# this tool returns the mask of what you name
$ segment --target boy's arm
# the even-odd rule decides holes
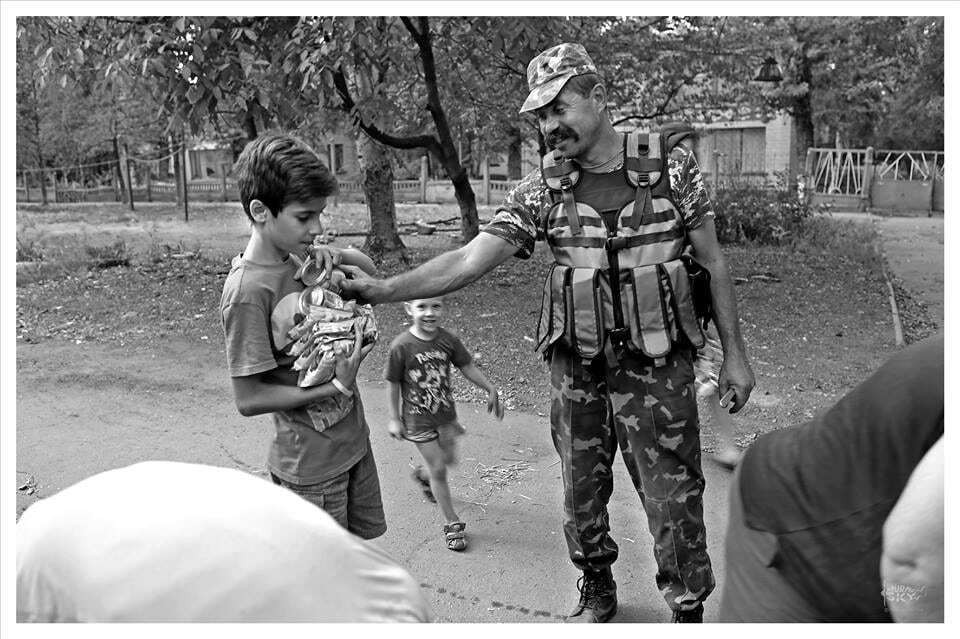
[[[391,436],[395,438],[400,438],[403,428],[401,414],[401,387],[399,383],[395,382],[389,382],[388,398],[390,419],[388,423],[388,431]]]
[[[500,403],[498,391],[489,381],[480,369],[471,361],[459,369],[467,379],[477,386],[485,390],[488,394],[488,412],[494,413],[498,420],[503,418],[503,409]]]
[[[341,392],[331,381],[322,385],[305,388],[283,384],[265,382],[266,373],[248,376],[231,378],[235,402],[239,413],[244,416],[250,416],[293,409],[327,397],[335,396]]]
[[[248,416],[293,409],[323,398],[333,396],[346,390],[346,394],[351,395],[360,363],[372,349],[375,344],[362,345],[362,331],[355,331],[354,351],[349,356],[337,358],[334,376],[331,381],[315,387],[301,388],[297,386],[265,382],[268,371],[246,376],[231,377],[236,406],[241,415]]]

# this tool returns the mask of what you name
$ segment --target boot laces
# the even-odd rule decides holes
[[[589,606],[593,603],[601,603],[599,600],[603,598],[607,593],[608,588],[605,580],[602,577],[585,574],[578,579],[577,586],[581,596],[581,603]]]

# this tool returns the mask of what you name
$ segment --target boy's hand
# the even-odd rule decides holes
[[[335,377],[340,383],[349,388],[354,384],[359,366],[362,361],[373,348],[375,344],[373,343],[363,346],[362,342],[363,338],[363,331],[355,329],[355,339],[354,348],[351,354],[347,357],[338,359],[335,366]]]
[[[313,257],[316,262],[322,266],[322,270],[329,275],[334,267],[339,266],[341,259],[339,251],[337,248],[326,245],[321,245],[315,244],[310,247],[309,252]]]
[[[487,408],[488,412],[496,416],[497,420],[502,420],[504,413],[503,405],[500,403],[498,391],[495,389],[491,389],[488,394]]]
[[[391,437],[399,440],[403,439],[402,434],[403,430],[403,426],[401,421],[397,419],[390,419],[387,426],[387,429]]]

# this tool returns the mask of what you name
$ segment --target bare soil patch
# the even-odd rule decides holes
[[[138,347],[161,340],[180,343],[203,353],[212,370],[223,366],[223,346],[217,305],[230,258],[242,248],[248,231],[239,205],[199,204],[191,208],[191,222],[182,222],[182,212],[169,205],[139,205],[133,216],[120,205],[18,209],[18,239],[35,243],[43,258],[39,267],[17,278],[17,344],[31,343],[32,357],[42,357],[45,344],[63,358],[66,344],[92,342],[122,346],[137,358]],[[823,227],[810,240],[788,247],[727,246],[724,250],[735,278],[744,335],[758,383],[749,405],[736,420],[742,445],[760,433],[808,419],[865,378],[895,350],[887,292],[873,231],[851,222],[819,220]],[[447,326],[456,329],[489,376],[499,385],[508,408],[545,415],[550,411],[547,366],[532,352],[543,279],[550,261],[546,248],[541,245],[532,259],[507,262],[475,284],[448,296]],[[455,246],[459,233],[455,206],[399,206],[398,215],[404,229],[419,219],[440,224],[440,231],[430,236],[405,235],[413,265]],[[401,304],[376,308],[383,338],[363,365],[361,379],[380,380],[390,338],[407,327]],[[330,213],[329,225],[343,233],[336,245],[360,244],[367,221],[361,204],[341,204]],[[83,247],[108,245],[124,241],[130,265],[103,269],[91,268]],[[923,307],[906,305],[908,335],[912,340],[930,332]],[[480,393],[463,379],[456,385],[459,401],[483,401]],[[381,270],[386,275],[406,267],[398,263],[385,263]],[[704,433],[704,448],[710,450],[714,443],[708,426]],[[66,359],[61,369],[67,371],[79,364]],[[490,208],[481,208],[481,219],[489,218]]]

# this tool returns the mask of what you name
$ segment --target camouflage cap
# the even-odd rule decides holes
[[[596,67],[583,46],[576,43],[562,43],[543,52],[532,59],[527,68],[527,79],[530,92],[519,112],[523,113],[540,108],[555,99],[569,79],[575,76],[587,73],[597,73]]]

